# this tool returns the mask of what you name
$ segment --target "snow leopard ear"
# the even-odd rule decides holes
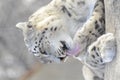
[[[27,24],[27,22],[20,22],[16,24],[16,27],[23,30]]]

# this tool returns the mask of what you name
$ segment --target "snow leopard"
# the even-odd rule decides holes
[[[41,8],[29,17],[28,21],[24,22],[19,22],[16,26],[21,29],[22,29],[24,38],[25,44],[30,52],[34,54],[42,63],[50,63],[57,62],[55,63],[65,62],[67,58],[67,57],[72,56],[82,62],[84,66],[83,67],[83,73],[85,80],[104,80],[104,72],[105,64],[112,61],[115,55],[115,41],[114,34],[105,32],[105,13],[104,0],[93,0],[93,3],[91,13],[88,17],[87,21],[86,21],[82,27],[79,26],[81,15],[81,6],[88,4],[89,6],[89,0],[52,0],[49,4]]]

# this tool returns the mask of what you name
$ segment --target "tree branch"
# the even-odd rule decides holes
[[[112,62],[106,65],[105,72],[105,80],[120,80],[120,1],[118,0],[105,0],[105,4],[106,18],[106,30],[107,32],[111,32],[115,35],[117,48],[116,51],[116,56]]]

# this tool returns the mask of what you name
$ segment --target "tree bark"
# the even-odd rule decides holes
[[[106,17],[106,30],[107,32],[111,32],[115,35],[116,41],[116,55],[113,61],[112,62],[107,64],[105,70],[105,79],[103,80],[120,80],[120,0],[104,0],[105,2],[105,7],[106,15],[105,13]]]

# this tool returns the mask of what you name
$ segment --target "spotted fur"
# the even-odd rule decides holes
[[[77,9],[81,9],[81,6],[85,4],[85,1],[83,0],[52,0],[49,4],[41,8],[32,15],[29,18],[27,22],[22,22],[17,24],[17,27],[21,28],[23,30],[24,38],[25,43],[31,53],[32,53],[36,56],[39,57],[40,61],[41,61],[44,63],[58,62],[63,61],[65,60],[67,56],[66,52],[70,49],[72,48],[73,43],[73,39],[72,39],[76,31],[76,30],[80,27],[76,25],[78,25],[81,17],[80,16],[81,12]]]
[[[104,72],[105,64],[112,61],[113,58],[115,54],[115,39],[113,34],[111,33],[105,33],[105,13],[104,4],[104,0],[97,0],[96,5],[95,3],[94,9],[91,16],[83,26],[83,27],[79,29],[75,35],[74,40],[75,45],[76,45],[80,46],[80,50],[78,54],[74,56],[76,57],[74,58],[76,58],[82,62],[84,64],[83,71],[84,76],[85,80],[104,80]]]
[[[96,4],[94,6],[92,13],[85,24],[84,24],[82,28],[78,29],[80,27],[79,24],[81,17],[82,10],[84,10],[82,6],[88,4],[89,6],[89,0],[52,0],[49,4],[44,7],[41,8],[32,15],[29,18],[27,22],[22,22],[17,24],[16,26],[23,30],[24,40],[26,45],[30,52],[37,56],[40,61],[44,63],[48,63],[55,62],[59,63],[59,62],[63,61],[67,58],[69,54],[66,54],[77,46],[80,46],[78,51],[76,51],[77,49],[74,50],[73,54],[74,56],[74,53],[78,52],[80,52],[75,55],[75,58],[79,59],[85,66],[83,68],[83,72],[85,79],[86,80],[103,80],[105,63],[112,61],[115,51],[115,40],[113,34],[109,33],[105,34],[105,14],[104,1],[102,0],[97,0]]]

